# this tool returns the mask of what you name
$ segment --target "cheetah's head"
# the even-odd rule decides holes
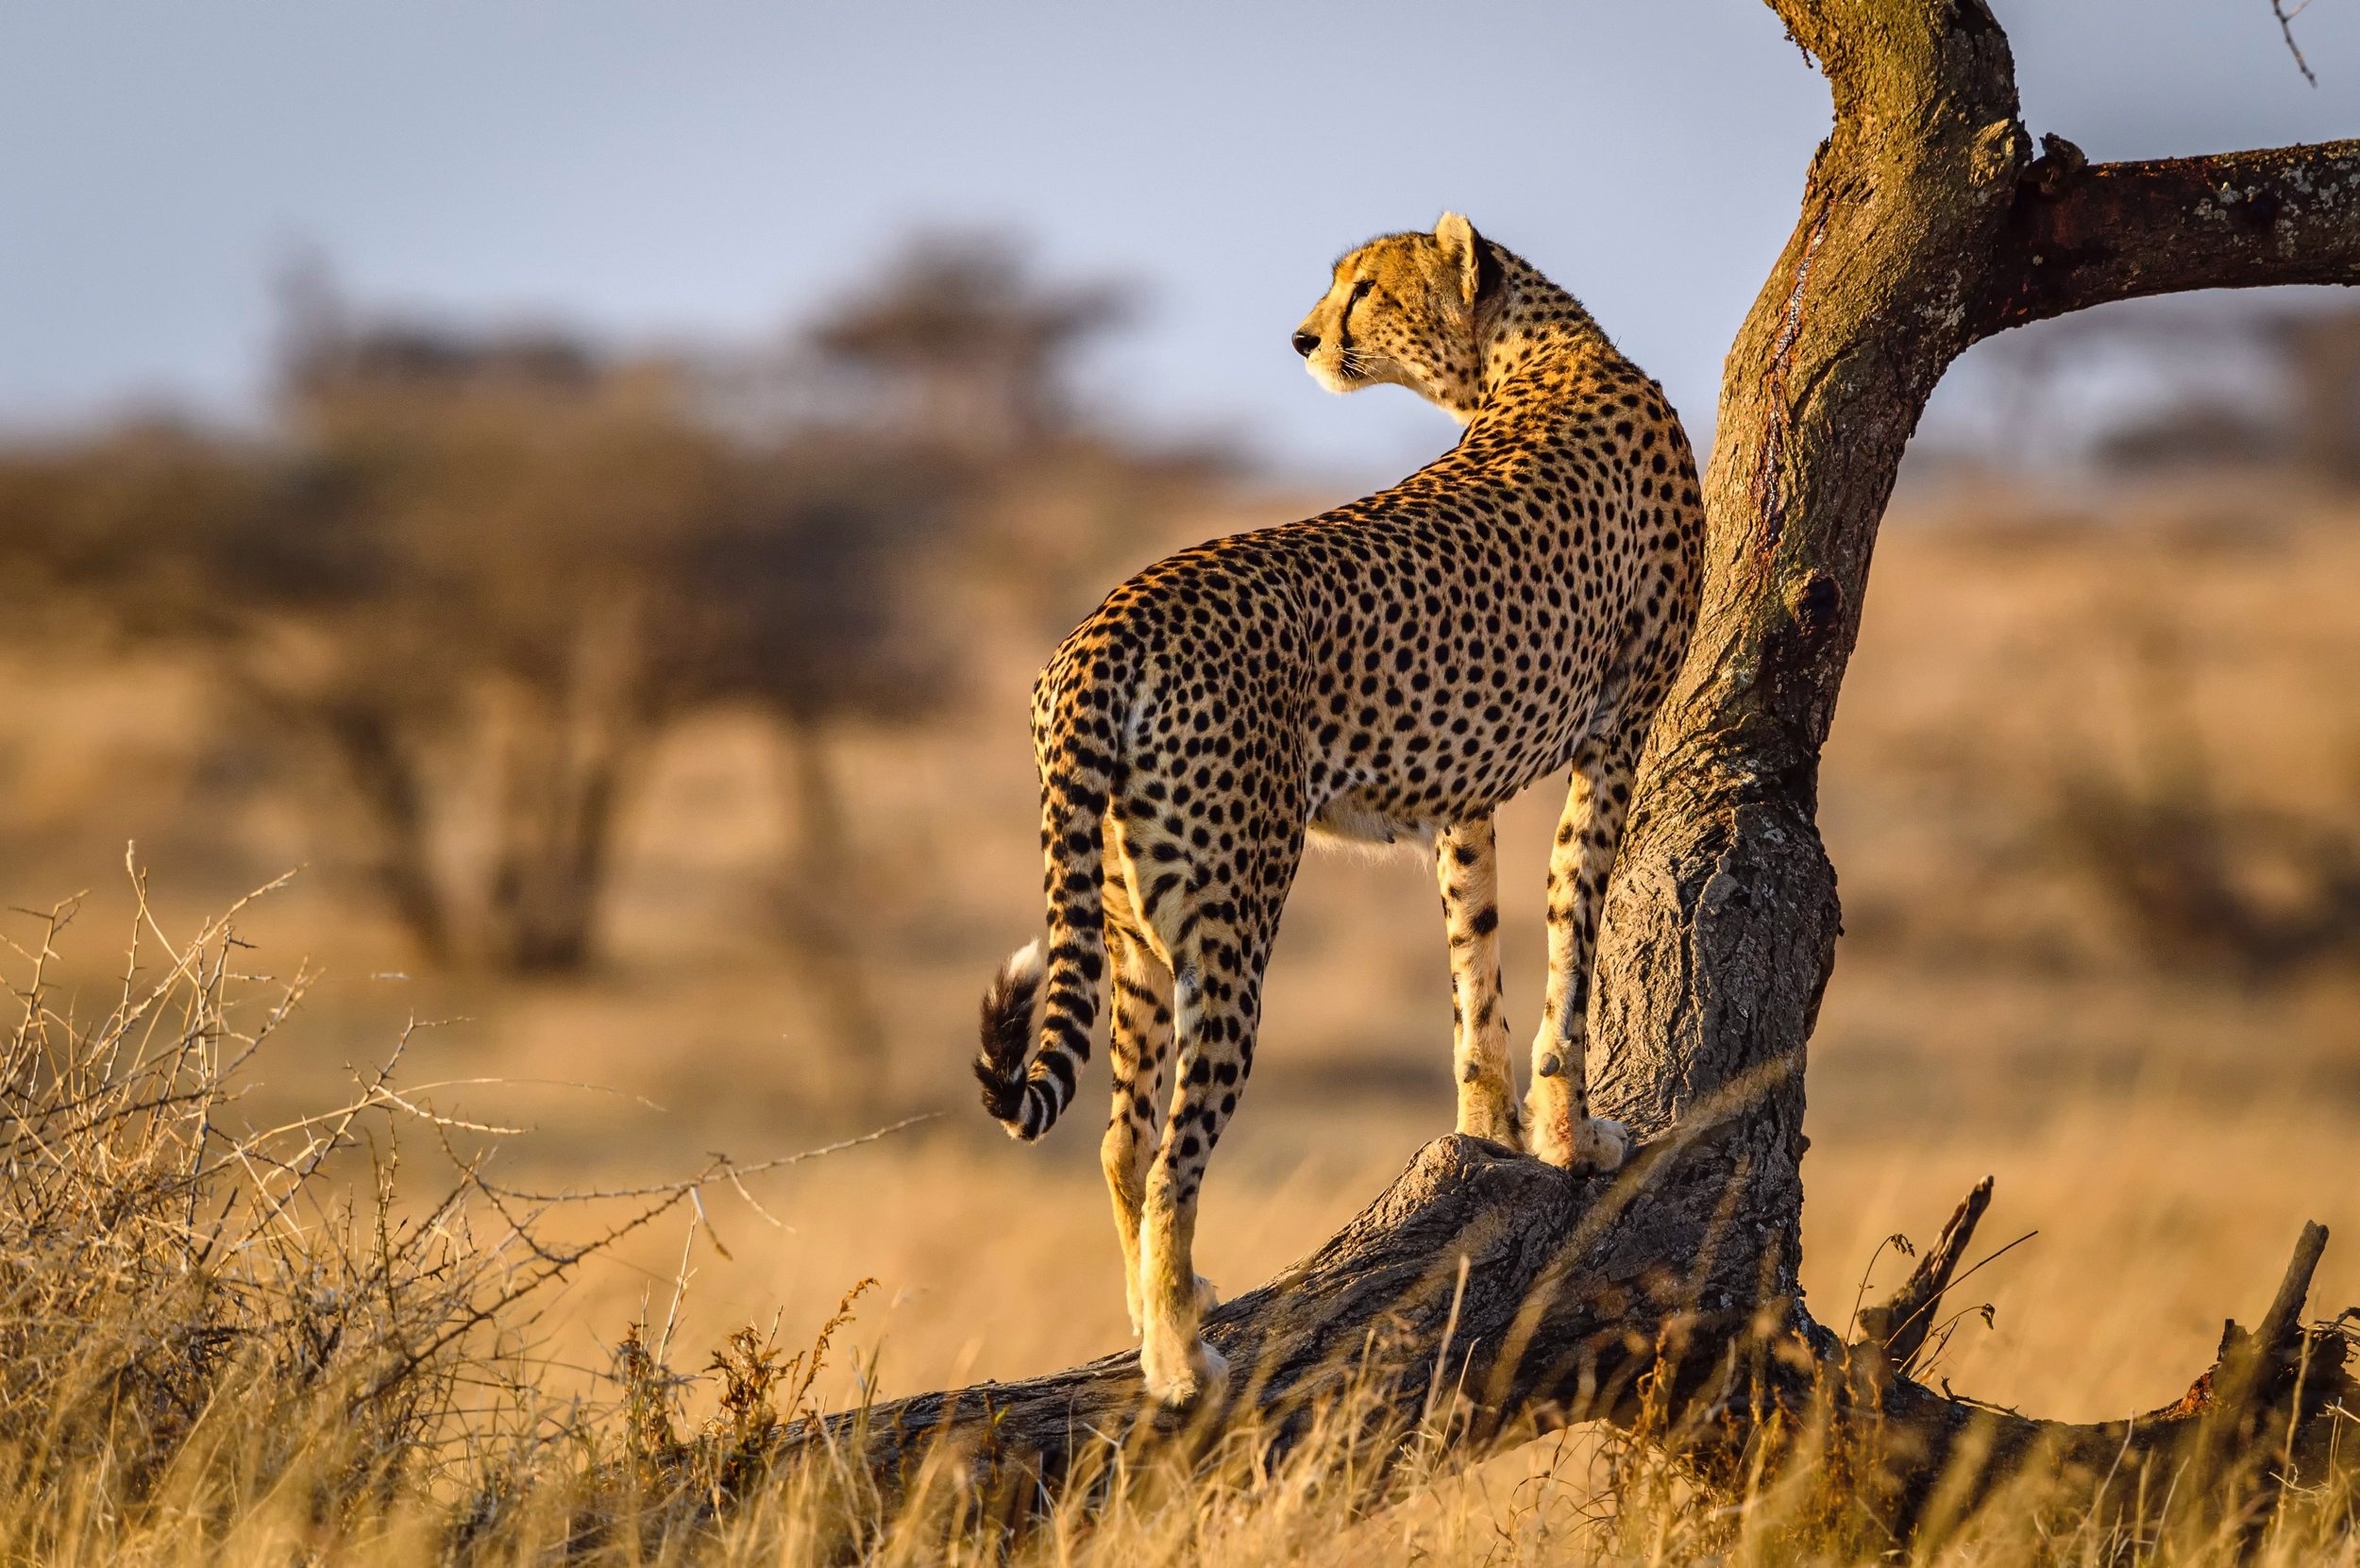
[[[1481,392],[1480,327],[1503,289],[1504,274],[1498,251],[1461,214],[1444,213],[1431,235],[1415,232],[1383,235],[1347,253],[1336,264],[1330,289],[1294,333],[1292,341],[1315,379],[1340,394],[1381,382],[1406,386],[1464,421],[1472,417]]]

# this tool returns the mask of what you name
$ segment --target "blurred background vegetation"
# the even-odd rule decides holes
[[[629,356],[560,329],[477,327],[369,311],[346,299],[316,259],[287,269],[269,422],[241,430],[156,415],[0,448],[0,565],[22,606],[8,640],[49,676],[121,691],[131,733],[92,738],[91,781],[136,774],[168,799],[138,803],[104,787],[8,812],[10,851],[38,864],[90,829],[139,826],[151,853],[237,879],[289,854],[400,936],[370,959],[375,969],[497,978],[578,975],[615,957],[602,930],[633,821],[665,750],[701,720],[759,737],[781,830],[728,848],[761,938],[800,978],[819,1030],[853,1057],[881,1058],[886,1044],[867,946],[893,917],[867,851],[884,824],[857,820],[839,753],[848,733],[911,733],[968,697],[977,595],[1041,632],[1155,521],[1225,478],[1219,453],[1142,449],[1079,422],[1066,376],[1075,348],[1122,319],[1121,291],[1037,278],[1005,237],[952,233],[915,240],[854,293],[783,342]],[[17,741],[52,758],[74,738],[34,728]],[[1037,514],[1063,490],[1069,526],[1040,528]],[[171,735],[136,717],[147,701],[175,715]]]

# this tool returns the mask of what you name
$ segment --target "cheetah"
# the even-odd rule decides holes
[[[1041,1138],[1074,1096],[1104,990],[1111,983],[1112,1114],[1102,1145],[1145,1383],[1155,1398],[1183,1407],[1221,1385],[1228,1369],[1199,1331],[1215,1295],[1192,1266],[1195,1216],[1205,1169],[1253,1069],[1266,963],[1307,835],[1430,846],[1438,870],[1452,970],[1458,1130],[1581,1172],[1613,1172],[1627,1156],[1626,1129],[1590,1114],[1585,1077],[1586,1011],[1597,920],[1643,738],[1684,652],[1701,579],[1702,512],[1693,451],[1660,389],[1622,356],[1577,301],[1453,212],[1430,233],[1389,233],[1348,252],[1291,344],[1330,391],[1399,383],[1444,409],[1465,427],[1455,448],[1395,486],[1305,521],[1222,538],[1172,556],[1120,585],[1061,643],[1035,686],[1031,714],[1041,796],[1048,934],[1008,959],[984,996],[977,1071],[986,1110],[1019,1139]],[[1517,1104],[1500,993],[1493,810],[1527,784],[1570,768],[1570,791],[1549,864],[1547,980],[1528,1104]]]

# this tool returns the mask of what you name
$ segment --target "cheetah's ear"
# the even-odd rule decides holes
[[[1445,211],[1437,224],[1433,236],[1448,261],[1456,264],[1461,297],[1469,307],[1491,295],[1502,279],[1502,272],[1494,247],[1473,228],[1471,222],[1462,214]]]

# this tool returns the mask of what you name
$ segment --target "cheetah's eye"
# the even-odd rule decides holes
[[[1366,296],[1374,287],[1374,279],[1363,278],[1355,282],[1349,295],[1345,309],[1347,312]]]

